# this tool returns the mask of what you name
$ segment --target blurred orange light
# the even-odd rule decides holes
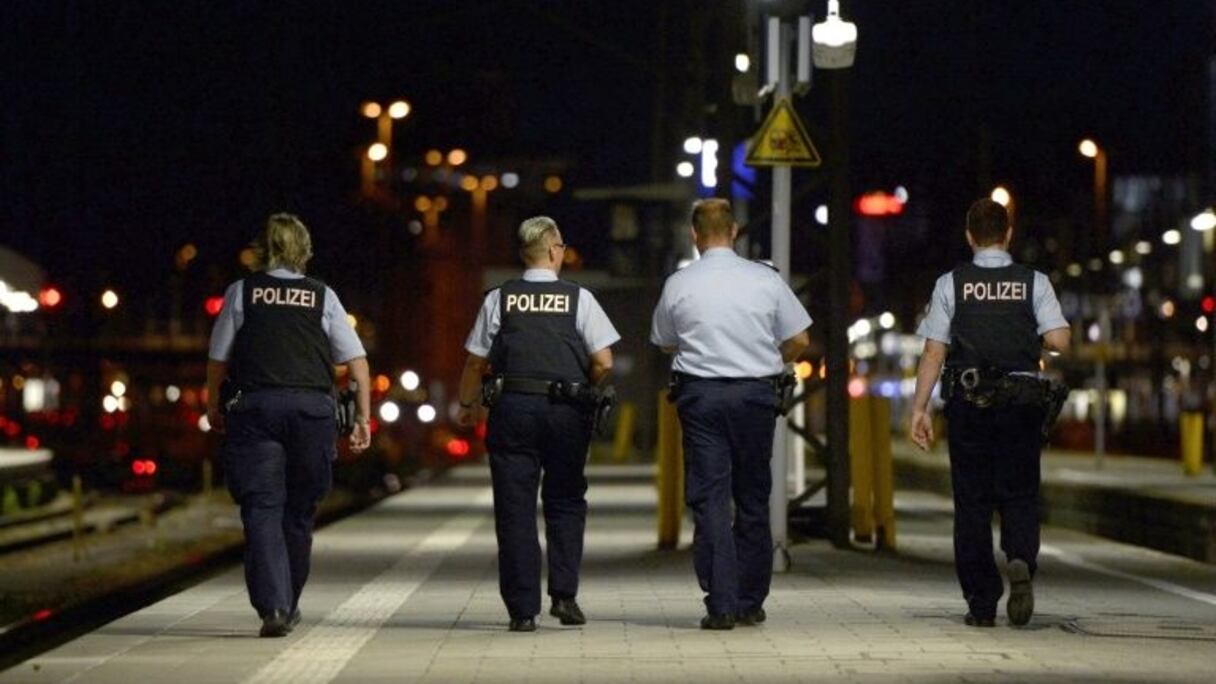
[[[863,216],[879,217],[886,216],[897,216],[903,213],[904,205],[897,197],[884,192],[874,192],[864,194],[856,200],[854,207],[856,212]]]
[[[63,296],[60,290],[53,286],[48,286],[41,290],[38,297],[38,301],[41,306],[48,308],[54,308],[62,304]]]
[[[380,374],[375,377],[374,384],[374,389],[378,392],[387,392],[391,386],[391,381],[386,375]]]
[[[145,473],[148,475],[154,475],[157,471],[158,467],[155,461],[148,460],[144,462],[145,464]]]
[[[453,438],[446,443],[446,450],[449,455],[455,458],[461,458],[470,454],[470,445],[468,441],[460,438]]]
[[[794,371],[798,378],[804,380],[812,376],[813,372],[813,365],[808,361],[801,361],[795,365]]]
[[[364,117],[374,119],[379,117],[382,111],[381,107],[378,103],[369,101],[364,103],[361,108],[361,111]]]
[[[550,193],[557,193],[562,189],[563,185],[561,178],[554,175],[552,175],[545,178],[543,186],[546,191]]]
[[[481,189],[487,191],[492,191],[496,189],[498,185],[498,181],[495,176],[489,175],[490,176],[485,176],[481,179],[480,184]]]
[[[425,213],[430,210],[432,206],[432,202],[430,198],[421,194],[415,199],[414,206],[417,211]]]
[[[442,163],[443,159],[443,155],[441,151],[433,149],[426,152],[425,157],[425,162],[429,165],[436,166]]]
[[[472,176],[464,176],[460,182],[460,187],[464,190],[471,192],[478,188],[478,179]]]
[[[468,155],[463,149],[457,148],[450,151],[447,157],[448,163],[452,166],[459,166],[467,161]]]
[[[256,252],[251,248],[246,248],[240,251],[238,259],[241,265],[247,268],[253,268],[256,262]]]

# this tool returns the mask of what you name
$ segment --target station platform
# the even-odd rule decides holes
[[[536,633],[510,633],[498,590],[488,469],[471,465],[325,527],[316,536],[313,573],[302,601],[303,623],[286,639],[257,639],[258,621],[248,603],[239,566],[0,673],[0,682],[430,682],[959,682],[1209,682],[1216,665],[1216,566],[1062,529],[1046,528],[1034,619],[1024,628],[1009,627],[1001,614],[996,628],[968,628],[953,571],[949,499],[930,493],[897,493],[898,551],[880,553],[835,548],[817,539],[792,546],[792,570],[775,578],[765,625],[718,633],[697,629],[703,607],[692,569],[687,524],[679,550],[656,551],[653,471],[644,467],[595,467],[590,470],[590,510],[580,601],[590,621],[583,627],[565,627],[543,614]]]

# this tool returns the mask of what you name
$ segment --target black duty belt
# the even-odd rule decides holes
[[[668,401],[674,403],[680,395],[684,385],[695,382],[724,383],[761,382],[770,386],[774,392],[774,407],[778,414],[785,415],[795,403],[794,391],[797,385],[797,378],[792,372],[788,372],[769,376],[751,377],[701,377],[673,370],[671,380],[669,384]]]
[[[549,395],[555,382],[548,380],[541,380],[529,378],[516,378],[504,377],[502,381],[502,391],[515,393]]]

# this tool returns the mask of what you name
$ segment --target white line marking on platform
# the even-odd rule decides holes
[[[1079,556],[1050,545],[1042,545],[1041,552],[1045,555],[1053,557],[1069,565],[1101,574],[1138,583],[1185,598],[1216,606],[1216,595],[1194,590],[1171,582],[1144,577],[1100,565],[1086,560]]]
[[[366,584],[328,615],[315,627],[246,680],[250,684],[264,684],[281,682],[293,684],[322,684],[332,681],[356,654],[427,579],[449,554],[464,545],[486,519],[485,511],[477,510],[458,515],[434,530],[392,566]],[[470,501],[476,508],[492,502],[492,491],[486,488]]]

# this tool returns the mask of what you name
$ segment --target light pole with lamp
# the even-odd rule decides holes
[[[1106,423],[1108,392],[1106,364],[1111,334],[1109,301],[1102,282],[1102,290],[1098,296],[1099,319],[1096,346],[1095,381],[1098,395],[1095,408],[1095,435],[1094,440],[1095,468],[1102,469],[1106,447]],[[1108,161],[1107,152],[1092,139],[1086,137],[1078,145],[1078,150],[1082,156],[1094,160],[1093,198],[1094,206],[1094,223],[1091,244],[1096,255],[1104,251],[1107,228],[1107,205]]]
[[[1216,411],[1211,408],[1216,402],[1216,229],[1216,209],[1209,208],[1190,219],[1190,227],[1203,235],[1204,241],[1203,249],[1209,253],[1207,257],[1204,276],[1206,281],[1207,293],[1202,299],[1202,314],[1210,317],[1208,328],[1212,335],[1212,347],[1209,358],[1209,389],[1207,398],[1209,409],[1206,413],[1209,426],[1207,447],[1213,461],[1213,470],[1216,471],[1216,416]]]

